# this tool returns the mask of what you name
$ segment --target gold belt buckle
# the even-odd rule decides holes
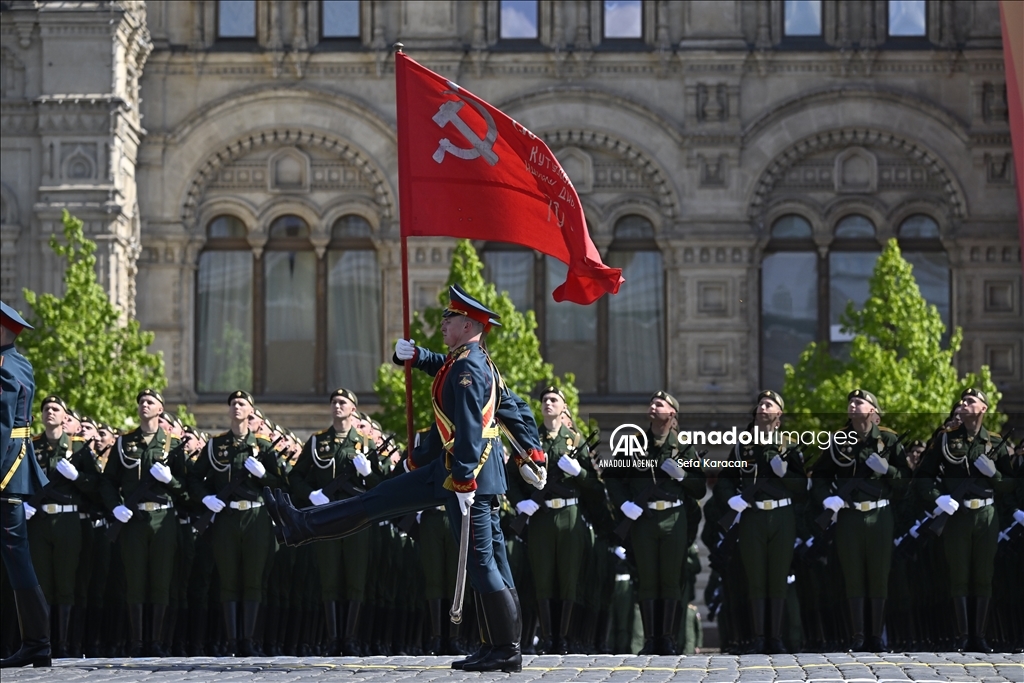
[[[871,507],[870,506],[870,502],[861,502],[857,504],[857,509],[862,512],[870,511]]]
[[[152,512],[155,508],[154,503],[150,502],[143,502],[141,505],[141,510],[147,512]]]
[[[548,502],[550,502],[550,509],[559,509],[563,507],[564,503],[563,499],[552,499]]]
[[[981,508],[981,499],[972,499],[968,501],[968,508],[973,510]]]
[[[249,501],[243,501],[237,501],[237,509],[241,511],[250,509],[251,505]]]
[[[656,510],[663,511],[669,509],[669,504],[665,501],[656,501]]]
[[[59,510],[60,506],[56,504],[44,504],[42,507],[43,512],[49,514],[56,514]]]
[[[772,510],[774,506],[774,501],[770,500],[768,500],[763,502],[762,507],[763,505],[762,509],[768,511]]]

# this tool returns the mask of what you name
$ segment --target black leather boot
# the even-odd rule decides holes
[[[963,652],[967,646],[968,642],[968,627],[967,596],[954,596],[953,600],[954,614],[957,633],[952,648],[954,651]]]
[[[336,657],[341,656],[341,646],[338,632],[337,605],[337,601],[324,601],[325,630],[327,641],[327,646],[324,656],[331,657]]]
[[[427,644],[427,650],[426,654],[430,656],[437,656],[442,654],[442,629],[443,625],[442,608],[443,599],[433,599],[427,601],[429,614],[431,637]]]
[[[70,623],[72,609],[72,605],[56,604],[57,618],[57,636],[55,640],[52,644],[52,659],[68,658],[68,643]]]
[[[747,654],[763,654],[765,650],[764,630],[766,603],[766,599],[750,599],[751,617],[751,622],[753,638],[749,646],[746,651]]]
[[[451,663],[451,668],[457,670],[463,669],[466,664],[477,661],[487,656],[490,652],[492,648],[490,636],[487,630],[486,620],[484,616],[482,602],[479,594],[474,594],[473,597],[474,608],[479,632],[480,642],[480,646],[477,651],[464,659],[456,660]],[[518,596],[514,589],[511,589],[515,597],[516,604],[518,604]]]
[[[266,606],[266,613],[264,643],[264,650],[267,656],[273,657],[282,656],[279,638],[281,631],[280,625],[282,614],[280,606],[275,604]],[[337,627],[337,622],[335,619],[335,627]]]
[[[571,647],[569,641],[569,635],[573,612],[574,604],[571,600],[563,600],[561,607],[560,622],[557,642],[556,642],[554,654],[565,655],[571,651]]]
[[[863,652],[865,643],[864,624],[864,598],[849,598],[848,601],[851,623],[851,637],[849,649],[850,652]]]
[[[368,527],[372,523],[367,516],[362,502],[359,497],[355,497],[304,510],[298,510],[292,505],[289,495],[278,489],[275,496],[268,487],[263,488],[263,499],[276,526],[275,530],[287,545],[292,546],[302,545],[317,540],[337,539],[348,536]]]
[[[643,656],[647,656],[656,654],[657,645],[655,627],[655,613],[656,609],[655,600],[642,600],[639,605],[644,636],[644,645],[638,654]]]
[[[520,672],[522,668],[522,659],[520,649],[520,642],[522,623],[516,598],[510,590],[506,589],[482,595],[484,617],[492,644],[492,649],[482,659],[464,664],[463,671],[502,671],[508,673]]]
[[[238,657],[255,657],[260,655],[255,644],[255,631],[259,613],[260,601],[247,600],[242,603],[243,619],[243,629],[242,638],[236,652]]]
[[[169,656],[163,645],[163,639],[166,613],[168,605],[162,604],[153,604],[151,607],[152,611],[151,616],[151,633],[152,639],[148,647],[148,656],[159,657],[165,657]]]
[[[344,634],[342,644],[342,654],[345,656],[361,656],[361,648],[357,636],[362,603],[358,601],[349,601],[347,610]]]
[[[177,607],[168,607],[163,630],[163,643],[164,649],[168,656],[181,656],[179,655],[174,655],[175,645],[178,640],[177,636],[179,616],[184,610]]]
[[[974,636],[971,640],[969,649],[971,652],[986,653],[992,653],[994,650],[990,647],[985,638],[990,602],[990,597],[976,597],[976,615]]]
[[[676,642],[676,619],[680,605],[680,601],[673,599],[664,599],[663,604],[662,625],[661,634],[658,639],[657,654],[665,656],[678,656],[679,653]]]
[[[49,608],[40,586],[33,588],[13,591],[14,595],[22,642],[19,650],[10,657],[0,660],[0,668],[11,668],[31,665],[35,667],[51,667]]]
[[[538,655],[553,654],[555,644],[552,623],[552,600],[538,600],[537,614],[540,633],[539,640],[536,646],[536,651]]]
[[[144,656],[143,631],[143,622],[144,606],[141,604],[132,604],[128,606],[129,617],[130,639],[128,657],[137,658]]]
[[[204,607],[196,607],[191,610],[190,618],[191,622],[190,636],[191,640],[189,646],[189,654],[194,657],[205,656],[207,626],[208,616],[208,608]]]
[[[887,650],[882,640],[882,634],[884,626],[886,598],[870,598],[871,614],[871,628],[869,636],[865,643],[865,651],[876,653],[886,652]]]
[[[765,654],[786,654],[787,651],[782,638],[782,626],[785,602],[784,598],[772,598],[770,601],[769,634],[764,651]]]
[[[222,603],[225,632],[226,648],[225,656],[234,656],[237,650],[237,614],[238,602],[231,601]]]

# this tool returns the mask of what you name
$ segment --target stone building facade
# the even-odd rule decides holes
[[[494,244],[482,245],[490,276],[538,315],[543,346],[558,370],[576,370],[587,406],[633,405],[665,386],[689,409],[745,410],[760,387],[779,384],[782,365],[813,339],[844,343],[837,316],[846,301],[866,296],[866,277],[883,242],[896,236],[946,320],[965,329],[958,365],[964,372],[988,363],[1011,411],[1024,412],[1024,347],[1020,252],[997,1],[993,0],[782,2],[778,0],[601,2],[592,0],[332,1],[3,1],[0,16],[2,44],[2,296],[17,303],[22,287],[57,291],[61,278],[46,244],[66,207],[85,221],[88,235],[99,242],[101,277],[113,300],[153,330],[166,362],[170,396],[219,417],[227,390],[246,384],[287,424],[313,427],[324,421],[323,398],[336,384],[353,385],[372,403],[372,367],[386,359],[401,328],[393,42],[401,41],[410,56],[498,106],[548,142],[577,186],[594,239],[611,263],[624,266],[631,295],[581,311],[554,305],[547,292],[559,282],[559,265]],[[417,308],[431,302],[446,277],[452,241],[421,239],[410,250],[411,295]]]

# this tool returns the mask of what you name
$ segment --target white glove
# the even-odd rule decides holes
[[[884,459],[877,454],[871,454],[865,461],[866,465],[875,472],[881,475],[885,475],[888,471],[889,465],[888,461]]]
[[[170,469],[164,463],[154,463],[151,467],[149,471],[153,478],[162,483],[166,484],[171,482],[172,476]]]
[[[475,499],[475,491],[465,492],[467,493],[456,492],[461,511],[463,515],[468,515]]]
[[[944,512],[949,515],[953,514],[959,509],[960,503],[953,499],[948,495],[939,496],[936,501],[937,506]]]
[[[417,512],[415,517],[417,524],[420,524],[421,522],[422,515],[422,511],[418,511],[420,512]]]
[[[845,503],[839,496],[830,496],[824,499],[823,504],[824,507],[834,512],[837,512],[844,507]]]
[[[915,539],[919,537],[920,522],[916,523],[910,528],[908,533]]]
[[[739,495],[735,495],[728,500],[728,506],[738,513],[742,512],[751,506]]]
[[[626,501],[620,506],[620,510],[631,520],[635,520],[643,514],[643,509],[631,501]]]
[[[557,463],[558,467],[564,472],[570,476],[575,477],[581,473],[582,468],[578,461],[563,454]]]
[[[993,477],[996,472],[995,464],[988,456],[983,454],[977,458],[974,462],[975,467],[986,477]]]
[[[245,468],[254,476],[261,479],[265,476],[266,472],[265,466],[252,456],[249,456],[244,463]]]
[[[364,477],[369,476],[371,472],[371,465],[366,456],[359,452],[354,458],[352,462],[355,468],[360,475]]]
[[[28,502],[23,502],[23,506],[26,520],[28,520],[36,514],[37,510],[31,506],[30,506]]]
[[[531,516],[537,512],[540,508],[539,504],[530,499],[525,499],[516,504],[516,508],[519,513],[526,514],[527,516]]]
[[[539,473],[534,471],[532,467],[528,464],[524,463],[519,469],[521,475],[526,482],[541,491],[546,484],[546,467],[539,467]]]
[[[398,339],[396,343],[395,348],[395,357],[402,361],[410,360],[414,358],[416,351],[415,341],[411,340]]]
[[[685,472],[674,459],[670,458],[662,462],[660,469],[666,473],[672,478],[677,481],[680,481],[685,478]]]
[[[1016,522],[1024,526],[1024,510],[1019,509],[1014,511],[1013,516]]]
[[[769,463],[774,473],[779,477],[784,477],[788,469],[788,463],[782,459],[780,455],[775,455]]]
[[[113,514],[116,519],[122,523],[127,523],[133,516],[133,512],[124,505],[119,505],[113,509]]]
[[[614,547],[614,554],[621,560],[625,560],[627,555],[625,548],[621,546]]]
[[[57,470],[62,476],[71,481],[75,481],[79,477],[79,473],[73,464],[69,461],[63,458],[58,461],[56,468]]]
[[[225,503],[216,496],[214,495],[207,495],[202,500],[203,504],[210,510],[215,513],[222,511],[225,507]]]
[[[309,495],[309,499],[311,503],[315,506],[319,506],[324,505],[330,502],[329,498],[319,489],[314,491]]]

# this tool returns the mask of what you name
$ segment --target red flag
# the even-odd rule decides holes
[[[400,195],[402,236],[443,236],[507,242],[523,245],[559,259],[568,265],[567,280],[553,292],[554,300],[589,304],[608,292],[615,294],[623,281],[620,269],[606,267],[590,237],[579,197],[566,173],[545,143],[509,116],[445,78],[429,70],[402,53],[396,53],[396,67]]]

